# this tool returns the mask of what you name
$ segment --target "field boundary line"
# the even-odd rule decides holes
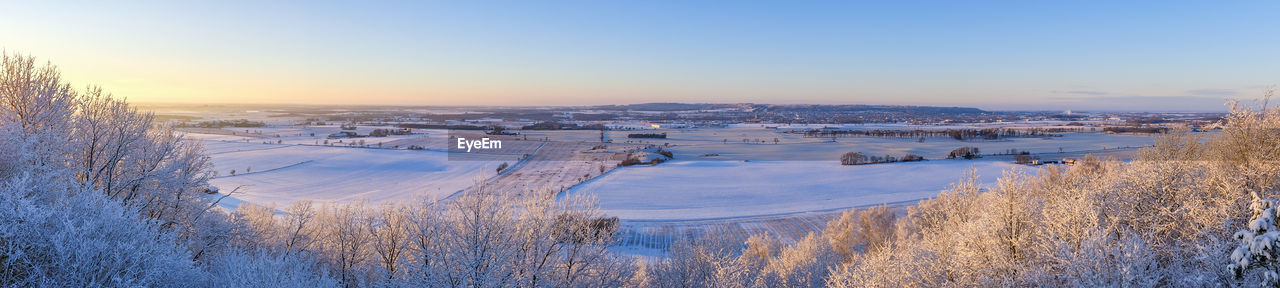
[[[301,162],[284,166],[261,171],[244,173],[234,175],[218,176],[209,178],[214,179],[234,177],[241,176],[251,175],[261,173],[265,173],[294,167],[316,161],[314,160],[307,160],[302,162]]]

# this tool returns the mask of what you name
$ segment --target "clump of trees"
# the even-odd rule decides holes
[[[616,166],[621,167],[639,165],[655,165],[664,162],[669,159],[673,158],[674,154],[668,151],[664,151],[660,149],[654,153],[659,155],[666,156],[666,158],[660,157],[643,157],[635,153],[627,153],[624,160]]]
[[[870,161],[868,157],[860,152],[847,152],[841,156],[841,165],[858,165],[865,164]]]
[[[970,159],[979,158],[981,157],[979,148],[975,147],[967,147],[961,147],[953,150],[948,154],[947,159],[953,159],[957,158]]]
[[[1027,151],[1022,151],[1014,153],[1014,158],[1015,164],[1030,164],[1037,160],[1039,160],[1039,156],[1033,156]]]
[[[924,157],[914,154],[908,153],[901,157],[897,157],[886,155],[882,157],[878,156],[868,156],[860,152],[848,152],[841,155],[841,165],[858,165],[882,163],[905,162],[925,161]]]
[[[1163,127],[1135,126],[1112,126],[1108,127],[1104,127],[1103,130],[1104,133],[1146,133],[1150,134],[1167,133],[1170,129]]]

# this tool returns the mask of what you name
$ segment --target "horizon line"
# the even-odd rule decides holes
[[[1055,109],[1045,108],[1023,109],[996,109],[971,106],[937,105],[905,104],[837,104],[802,103],[779,104],[775,103],[733,102],[642,102],[623,104],[594,104],[572,105],[530,105],[526,104],[514,105],[496,105],[480,104],[456,105],[404,104],[342,104],[320,103],[244,102],[192,102],[170,101],[130,101],[130,103],[143,107],[150,105],[197,105],[220,106],[297,106],[330,107],[342,106],[351,107],[421,107],[444,108],[585,108],[603,106],[619,106],[653,104],[717,105],[762,105],[795,106],[813,105],[820,106],[874,106],[907,107],[956,108],[968,108],[977,109],[987,112],[1064,112],[1069,111],[1073,113],[1084,112],[1128,113],[1230,113],[1224,105],[1224,111],[1210,110],[1180,110],[1172,109],[1166,110],[1154,109],[1150,110],[1102,109]]]

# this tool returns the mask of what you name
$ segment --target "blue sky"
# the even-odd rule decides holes
[[[1220,111],[1225,98],[1256,99],[1268,85],[1280,83],[1280,1],[991,1],[850,1],[828,2],[774,1],[479,1],[402,2],[238,1],[131,1],[123,3],[17,1],[0,4],[0,47],[54,61],[74,83],[99,85],[131,100],[147,102],[213,102],[448,105],[560,105],[659,102],[716,102],[953,105],[994,109],[1157,110]]]

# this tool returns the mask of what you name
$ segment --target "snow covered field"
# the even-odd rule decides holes
[[[507,187],[571,187],[570,193],[596,193],[603,209],[626,220],[651,221],[735,218],[820,211],[916,200],[930,197],[961,177],[968,167],[977,167],[985,182],[995,181],[1005,169],[1018,167],[997,156],[975,161],[939,160],[951,150],[963,146],[977,146],[986,154],[1013,149],[1044,154],[1046,160],[1073,154],[1055,154],[1058,150],[1102,152],[1120,147],[1141,147],[1155,142],[1153,136],[1094,133],[1065,133],[1063,137],[1039,138],[1013,138],[995,141],[961,141],[933,136],[920,143],[916,139],[865,137],[815,138],[763,128],[716,128],[708,129],[658,129],[668,135],[668,139],[629,139],[626,131],[610,131],[604,135],[620,147],[625,143],[666,145],[676,156],[676,161],[653,166],[627,167],[575,186],[579,180],[552,181],[544,179]],[[414,135],[349,139],[345,141],[365,140],[369,148],[380,142],[386,147],[427,146],[426,150],[354,148],[323,137],[340,129],[329,126],[255,128],[213,131],[221,134],[187,134],[204,142],[220,176],[212,183],[226,191],[243,186],[229,203],[233,208],[236,200],[282,205],[304,199],[327,202],[410,200],[416,197],[445,197],[473,185],[479,176],[494,176],[494,169],[504,161],[450,161],[444,149],[448,131],[423,129]],[[913,153],[937,160],[920,163],[903,163],[860,166],[842,166],[836,161],[841,153],[854,151],[877,155]],[[536,131],[525,134],[532,140],[544,138],[561,143],[582,143],[580,151],[599,143],[600,131]],[[558,174],[530,167],[511,172],[524,182],[529,175]],[[512,145],[530,153],[541,145],[539,141],[512,141]],[[598,175],[594,165],[576,175]],[[575,159],[571,150],[551,158]]]
[[[1014,169],[1034,172],[1030,167],[999,161],[966,160],[939,160],[923,162],[844,166],[834,161],[676,161],[653,166],[636,166],[619,169],[571,189],[567,193],[595,194],[602,211],[625,220],[656,221],[697,220],[763,216],[832,210],[918,200],[932,197],[958,180],[971,168],[977,169],[981,183],[992,184],[1006,170]]]
[[[485,176],[492,176],[498,163],[487,161],[448,161],[447,152],[427,150],[410,151],[404,150],[271,144],[233,142],[205,141],[219,175],[210,182],[225,192],[241,187],[223,206],[233,209],[241,201],[263,204],[287,205],[295,201],[306,199],[321,202],[353,202],[363,200],[373,204],[389,201],[412,200],[419,197],[444,198],[471,185]],[[230,170],[236,170],[236,175],[231,175]]]

